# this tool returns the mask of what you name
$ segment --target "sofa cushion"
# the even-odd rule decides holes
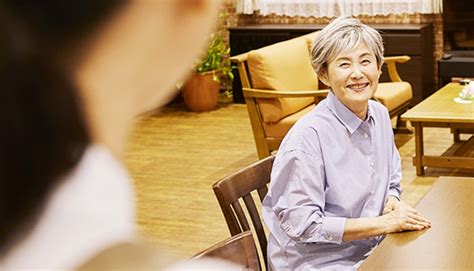
[[[252,88],[270,90],[316,90],[318,86],[318,81],[317,76],[311,65],[307,39],[299,37],[286,41],[281,42],[249,52],[247,62],[252,82]],[[270,123],[274,123],[287,116],[304,108],[315,101],[313,97],[306,98],[262,99],[257,100],[261,111],[264,122]]]
[[[263,123],[263,127],[265,132],[265,136],[268,138],[283,138],[287,133],[291,127],[295,124],[297,120],[310,111],[315,108],[315,104],[312,104],[303,109],[296,113],[283,118],[279,122],[275,124],[271,123]]]
[[[316,31],[302,36],[300,37],[306,39],[306,40],[308,44],[308,51],[310,54],[311,57],[312,47],[313,43],[316,37],[316,35],[321,31]]]
[[[385,83],[379,83],[376,91],[374,97],[387,107],[388,110],[391,111],[401,105],[411,100],[412,96],[412,90],[411,85],[407,82],[387,82]]]

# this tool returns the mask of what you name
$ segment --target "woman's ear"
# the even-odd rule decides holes
[[[324,85],[329,86],[330,86],[329,83],[328,74],[327,76],[327,71],[323,69],[321,69],[318,75],[318,78]]]

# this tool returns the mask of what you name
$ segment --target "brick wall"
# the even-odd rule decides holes
[[[292,17],[288,16],[279,16],[275,15],[263,16],[256,13],[249,15],[241,15],[236,13],[236,9],[235,0],[222,0],[221,13],[226,14],[225,18],[221,18],[216,28],[223,33],[225,39],[228,40],[228,32],[226,29],[231,26],[235,26],[249,24],[286,24],[325,24],[329,22],[330,18],[303,17],[297,16]],[[434,31],[434,59],[435,67],[433,67],[435,71],[435,84],[437,84],[438,77],[437,66],[437,60],[440,59],[443,52],[443,25],[442,16],[439,14],[404,14],[400,15],[374,16],[357,16],[362,22],[374,24],[381,23],[385,24],[396,23],[432,23]]]

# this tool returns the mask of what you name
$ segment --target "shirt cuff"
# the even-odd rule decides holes
[[[323,217],[322,227],[321,230],[321,234],[327,241],[327,242],[340,244],[344,241],[342,241],[345,226],[346,218],[342,217]]]
[[[387,197],[389,196],[393,196],[397,198],[400,202],[400,192],[396,189],[389,189],[388,194],[387,192]]]

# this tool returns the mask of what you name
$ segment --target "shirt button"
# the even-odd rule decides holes
[[[372,168],[374,167],[374,163],[372,161],[370,164],[371,169]]]
[[[368,134],[366,133],[364,133],[364,138],[368,138]]]

